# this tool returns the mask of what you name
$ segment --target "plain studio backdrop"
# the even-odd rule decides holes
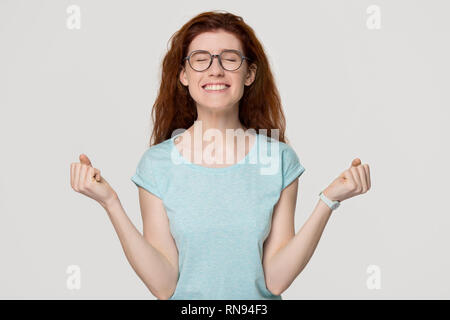
[[[287,136],[307,171],[300,178],[295,223],[297,232],[312,213],[320,192],[357,157],[370,166],[372,186],[368,193],[346,200],[332,215],[310,262],[283,295],[283,299],[450,299],[449,216],[449,126],[450,87],[449,2],[443,1],[231,1],[225,3],[206,1],[163,1],[157,4],[147,1],[1,1],[0,6],[0,168],[0,299],[155,299],[128,263],[118,238],[105,210],[93,200],[72,190],[70,183],[70,163],[79,161],[78,154],[85,153],[117,192],[129,217],[141,232],[142,227],[137,188],[130,179],[142,154],[146,150],[151,131],[150,113],[159,87],[161,62],[171,35],[199,12],[222,9],[241,16],[254,29],[268,56],[280,92],[287,121]]]

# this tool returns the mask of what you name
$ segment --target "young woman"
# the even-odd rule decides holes
[[[285,122],[278,92],[263,48],[250,27],[237,15],[215,11],[200,14],[184,25],[173,37],[170,48],[163,61],[161,87],[153,111],[154,127],[152,135],[154,141],[142,156],[132,180],[138,186],[143,225],[143,235],[136,229],[127,216],[115,192],[85,155],[80,155],[80,163],[71,164],[71,182],[73,189],[98,201],[106,210],[118,235],[127,258],[134,270],[157,299],[281,299],[281,293],[286,290],[307,264],[315,249],[332,211],[344,200],[367,191],[370,187],[369,167],[358,159],[323,191],[311,216],[296,235],[293,227],[298,188],[298,178],[305,170],[295,152],[284,138]]]

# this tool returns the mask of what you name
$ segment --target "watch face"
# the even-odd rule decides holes
[[[333,210],[338,208],[340,204],[338,201],[337,203],[335,203],[332,205],[333,209]]]

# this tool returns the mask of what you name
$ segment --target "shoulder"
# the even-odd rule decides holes
[[[291,145],[286,143],[281,142],[280,145],[280,153],[284,163],[297,162],[299,162],[299,158],[297,153]]]
[[[276,139],[264,136],[261,140],[263,142],[268,141],[267,148],[275,160],[279,163],[280,173],[282,177],[282,189],[283,189],[304,172],[305,168],[300,160],[300,158],[297,153],[294,149],[292,145],[276,140]]]
[[[171,139],[168,139],[158,144],[154,145],[147,148],[141,155],[138,167],[142,170],[151,171],[156,171],[155,169],[161,170],[165,168],[170,165],[171,157]]]
[[[266,143],[265,149],[267,150],[269,155],[270,154],[276,157],[278,154],[278,158],[282,160],[294,160],[298,157],[296,152],[292,146],[291,145],[273,138],[264,135],[260,135],[260,143],[262,144]]]
[[[167,156],[170,156],[170,153],[171,139],[168,139],[158,144],[148,147],[143,154],[143,158],[144,158],[150,161],[163,161],[167,159]]]
[[[134,183],[139,186],[154,194],[158,197],[162,199],[164,193],[166,181],[168,178],[168,170],[171,164],[170,151],[170,146],[171,140],[168,139],[160,143],[149,147],[142,154],[136,169],[135,173],[131,178]]]

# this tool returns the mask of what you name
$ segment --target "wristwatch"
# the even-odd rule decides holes
[[[324,195],[322,191],[319,194],[320,199],[326,203],[331,210],[334,210],[338,208],[340,204],[340,201],[336,200],[336,201],[331,200]]]

